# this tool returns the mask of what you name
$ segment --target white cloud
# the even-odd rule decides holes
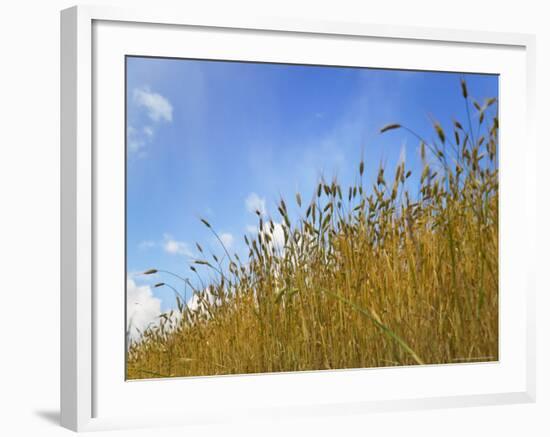
[[[129,124],[127,131],[127,142],[128,150],[133,156],[142,157],[147,156],[146,149],[147,144],[151,142],[153,138],[154,132],[153,127],[147,126],[140,130],[136,128]]]
[[[257,193],[251,192],[245,200],[245,204],[248,212],[255,213],[259,211],[261,215],[266,215],[266,202],[265,198],[261,198]]]
[[[151,91],[147,88],[136,88],[133,92],[134,101],[140,106],[147,108],[149,118],[153,121],[156,122],[163,120],[168,122],[172,121],[173,108],[170,102],[166,98],[159,94]]]
[[[127,140],[128,148],[130,152],[137,152],[144,147],[146,143],[138,131],[133,126],[129,125],[127,129]]]
[[[272,239],[272,243],[275,249],[281,251],[284,247],[284,236],[283,227],[282,223],[274,223],[274,227],[273,232],[270,232],[269,226],[268,229],[264,229],[264,233],[269,233]]]
[[[269,223],[265,224],[262,233],[264,235],[269,235],[271,239],[270,245],[274,247],[276,251],[282,251],[284,248],[284,234],[283,227],[282,223],[274,222],[273,230],[272,232]],[[254,225],[246,225],[246,231],[253,234],[257,234],[259,231],[258,226]]]
[[[145,149],[147,145],[152,142],[155,134],[155,130],[159,122],[163,121],[167,122],[171,122],[173,117],[173,108],[170,102],[164,97],[157,93],[152,92],[146,87],[133,89],[133,97],[134,101],[137,106],[145,108],[149,118],[154,122],[150,125],[146,125],[141,128],[137,128],[129,124],[127,131],[127,141],[128,149],[134,156],[143,157],[147,156]]]
[[[234,236],[230,233],[221,233],[219,237],[226,249],[228,249],[232,247],[234,240]]]
[[[217,299],[210,292],[208,287],[200,292],[194,293],[187,303],[187,307],[192,311],[198,310],[207,314],[208,314],[207,309],[209,305],[213,305]]]
[[[158,317],[161,313],[161,300],[153,296],[150,285],[144,285],[138,286],[133,279],[127,278],[127,328],[129,332],[129,338],[135,341],[139,336],[138,329],[143,332],[150,324],[154,324],[158,321]]]
[[[164,234],[163,249],[168,253],[174,255],[183,255],[189,257],[193,257],[193,254],[188,244],[182,241],[175,240],[172,236],[168,234]]]

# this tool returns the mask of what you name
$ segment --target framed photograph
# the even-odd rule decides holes
[[[534,37],[528,35],[259,18],[195,17],[187,12],[140,11],[80,6],[61,11],[62,194],[61,424],[73,430],[216,423],[310,415],[344,414],[533,401],[535,396],[533,248],[535,239],[535,147],[532,134],[534,83]]]

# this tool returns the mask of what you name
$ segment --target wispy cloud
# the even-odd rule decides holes
[[[127,143],[129,152],[135,155],[137,154],[142,157],[146,156],[146,146],[153,140],[154,136],[154,131],[153,127],[149,126],[145,126],[140,129],[138,129],[131,125],[128,125],[127,132]]]
[[[246,210],[252,213],[256,213],[258,211],[261,215],[265,215],[267,211],[266,210],[266,200],[254,192],[251,192],[245,200]]]
[[[191,250],[189,245],[185,242],[176,240],[169,234],[164,234],[163,247],[164,251],[172,255],[181,255],[189,257],[194,257],[193,253]]]
[[[219,237],[226,249],[228,249],[232,247],[234,242],[234,236],[230,233],[221,233]]]
[[[134,89],[133,96],[135,103],[139,106],[146,108],[149,117],[152,121],[157,122],[161,121],[172,122],[173,106],[168,100],[168,99],[157,93],[151,91],[146,87]]]
[[[143,130],[144,134],[150,138],[152,138],[154,134],[152,127],[148,126],[144,126]]]
[[[141,150],[146,144],[145,140],[137,129],[130,125],[129,125],[127,129],[127,143],[129,151],[135,153]]]
[[[140,250],[145,250],[150,249],[156,246],[156,242],[151,240],[144,240],[139,243],[138,246]]]
[[[139,250],[144,251],[156,248],[161,248],[167,253],[173,255],[183,255],[189,257],[193,257],[194,255],[188,243],[176,240],[171,234],[165,233],[162,240],[158,241],[152,240],[144,240],[138,243]],[[233,236],[230,234],[222,234],[227,241],[231,244]]]
[[[152,91],[147,87],[133,89],[133,103],[138,107],[144,108],[151,123],[138,128],[134,124],[129,124],[127,130],[127,140],[128,150],[135,155],[142,157],[147,155],[145,149],[148,143],[154,140],[155,130],[161,122],[171,122],[173,118],[173,107],[169,100],[161,95]]]

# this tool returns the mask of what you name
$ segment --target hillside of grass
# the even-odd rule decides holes
[[[258,234],[244,237],[250,254],[245,261],[226,250],[223,259],[204,253],[190,268],[199,278],[216,277],[194,288],[194,304],[190,307],[178,297],[178,310],[159,316],[159,322],[129,344],[127,356],[127,375],[129,379],[161,377],[254,373],[488,361],[498,360],[498,115],[494,97],[479,103],[469,95],[465,82],[460,83],[465,105],[463,121],[453,121],[452,130],[445,132],[438,122],[433,122],[433,142],[397,123],[382,127],[381,134],[402,132],[403,137],[417,139],[423,163],[422,173],[414,176],[403,161],[391,172],[381,167],[376,175],[365,175],[363,162],[358,160],[356,184],[342,187],[337,180],[320,181],[311,201],[301,194],[292,199],[280,199],[277,217],[269,218],[258,213]],[[298,220],[289,216],[290,201],[302,212]],[[216,235],[211,222],[202,221]],[[419,181],[411,185],[411,175]]]

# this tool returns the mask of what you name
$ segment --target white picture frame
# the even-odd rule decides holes
[[[132,10],[105,7],[79,6],[61,11],[61,425],[76,431],[153,426],[202,424],[310,415],[357,414],[378,411],[532,402],[535,398],[535,364],[534,249],[536,234],[534,204],[536,156],[533,134],[535,39],[532,35],[331,22],[297,21],[274,18],[195,16],[188,11]],[[490,70],[511,79],[503,83],[502,137],[504,145],[521,140],[521,147],[507,147],[501,161],[503,194],[501,239],[506,238],[505,254],[501,255],[500,284],[511,289],[501,301],[501,347],[504,352],[498,363],[406,368],[352,370],[266,375],[193,378],[159,381],[125,382],[120,370],[124,352],[122,339],[110,341],[108,331],[125,328],[119,302],[108,308],[100,295],[111,278],[102,266],[106,259],[104,237],[116,236],[121,224],[118,215],[106,216],[102,207],[119,202],[121,175],[125,174],[117,144],[121,130],[121,54],[171,54],[170,40],[189,37],[195,31],[204,36],[204,42],[197,43],[192,54],[232,59],[240,56],[230,38],[243,42],[240,49],[260,54],[258,40],[269,38],[270,52],[256,55],[281,60],[285,57],[301,58],[299,41],[310,40],[312,56],[336,56],[337,44],[383,44],[401,55],[393,61],[380,58],[380,66],[405,68]],[[206,408],[206,397],[196,396],[193,408],[184,401],[155,407],[146,404],[142,412],[135,409],[131,401],[170,395],[171,386],[182,385],[191,393],[219,394],[220,401]],[[400,44],[441,54],[440,65],[427,58],[409,60]],[[296,52],[282,46],[285,55],[277,54],[277,40],[292,39]],[[326,53],[315,55],[315,45],[331,40],[336,47],[327,46]],[[97,154],[98,141],[115,146]],[[248,400],[259,393],[269,393],[269,399]],[[284,390],[294,386],[297,393],[285,397]],[[529,225],[520,230],[514,226],[518,219]],[[352,388],[369,386],[368,394]],[[130,34],[134,47],[126,45]],[[450,47],[459,55],[452,59]],[[216,37],[216,32],[223,32],[223,38]],[[116,247],[109,256],[116,257]],[[148,39],[139,37],[146,32]]]

